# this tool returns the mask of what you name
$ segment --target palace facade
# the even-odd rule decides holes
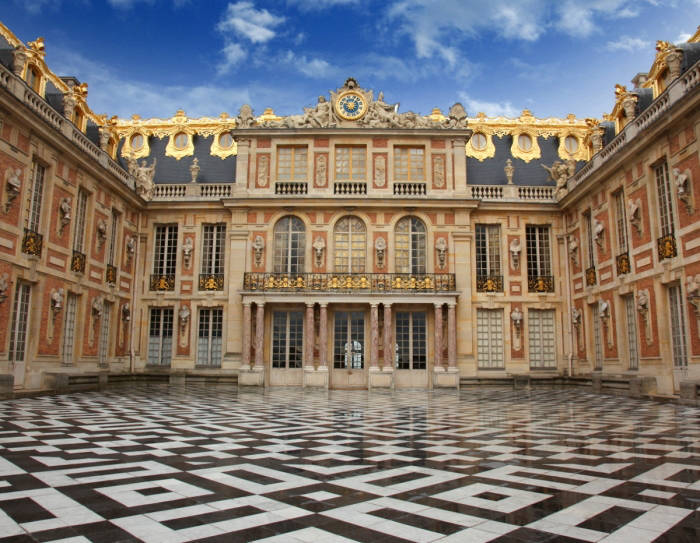
[[[351,78],[298,115],[279,117],[269,108],[258,116],[245,104],[237,116],[192,119],[180,110],[171,119],[123,119],[95,114],[87,104],[88,84],[54,74],[45,63],[43,39],[25,44],[0,23],[0,370],[7,390],[45,389],[147,376],[175,380],[202,378],[237,381],[240,385],[357,388],[449,387],[509,380],[607,385],[651,394],[674,395],[700,381],[700,165],[697,139],[700,128],[700,34],[681,44],[658,42],[655,61],[648,73],[636,75],[632,87],[616,86],[613,111],[602,119],[536,118],[526,109],[519,118],[468,116],[460,104],[425,115],[405,112]]]

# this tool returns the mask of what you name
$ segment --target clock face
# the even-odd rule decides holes
[[[336,113],[342,118],[348,120],[357,120],[365,114],[367,109],[364,98],[358,93],[350,91],[342,94],[336,102]]]

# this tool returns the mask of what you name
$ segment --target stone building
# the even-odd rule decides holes
[[[617,386],[663,394],[677,394],[683,382],[700,378],[700,243],[695,196],[700,187],[697,140],[700,36],[678,45],[658,41],[656,59],[648,74],[638,74],[631,89],[617,85],[612,113],[602,119],[536,118],[527,109],[517,119],[468,116],[460,104],[424,116],[404,111],[351,78],[299,114],[280,118],[270,108],[258,115],[246,104],[235,117],[191,118],[179,110],[171,119],[123,119],[96,114],[87,106],[88,84],[54,74],[45,64],[43,39],[25,45],[0,23],[0,372],[11,389],[40,389],[146,377],[176,380],[202,378],[236,381],[241,385],[341,387],[446,387],[520,379]]]

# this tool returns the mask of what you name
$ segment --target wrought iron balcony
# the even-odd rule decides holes
[[[628,252],[620,253],[616,258],[616,269],[618,275],[626,274],[631,272],[631,265],[629,256]]]
[[[115,266],[111,265],[108,264],[106,268],[105,277],[105,279],[106,283],[111,284],[116,284],[117,280],[117,269]]]
[[[43,236],[35,231],[25,228],[22,243],[22,252],[26,254],[37,256],[41,256],[43,244]]]
[[[661,260],[677,256],[677,246],[673,231],[671,233],[658,238],[657,243],[658,253],[660,261]]]
[[[173,291],[175,288],[175,274],[152,274],[150,278],[150,291]]]
[[[224,286],[224,274],[220,273],[221,274],[199,274],[199,290],[210,291],[214,291],[223,290]]]
[[[78,251],[74,250],[72,254],[70,267],[71,271],[78,273],[84,273],[85,271],[86,259],[86,255]]]
[[[477,292],[503,292],[503,275],[488,275],[486,276],[477,276],[476,283]]]
[[[550,275],[546,276],[528,276],[528,292],[543,293],[554,292],[554,283],[553,276]]]
[[[418,293],[452,292],[456,290],[455,274],[391,274],[355,273],[351,274],[333,273],[303,273],[295,274],[273,273],[248,273],[244,274],[243,290],[248,291],[300,292],[332,292],[403,293],[411,294]]]
[[[586,284],[588,286],[595,286],[597,283],[597,278],[595,266],[591,266],[585,270],[585,274]]]

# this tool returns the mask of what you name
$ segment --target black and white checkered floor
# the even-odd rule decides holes
[[[329,542],[476,542],[571,541],[604,542],[700,541],[700,409],[565,390],[518,391],[499,389],[381,392],[278,390],[251,393],[226,386],[193,386],[142,385],[96,392],[0,402],[0,542],[87,542],[144,541],[153,543],[263,541],[268,543]]]

